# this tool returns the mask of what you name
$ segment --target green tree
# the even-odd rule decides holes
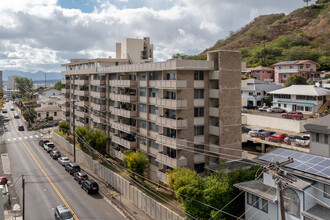
[[[89,132],[87,128],[79,126],[78,125],[75,129],[76,140],[77,140],[83,150],[86,150],[87,148],[86,144],[84,140],[88,132]]]
[[[298,74],[294,74],[294,75],[289,76],[287,80],[284,85],[286,87],[288,87],[292,85],[306,85],[308,84],[305,78],[302,76]]]
[[[304,3],[305,1],[307,5],[308,7],[308,5],[311,0],[303,0]]]
[[[0,98],[4,97],[3,96],[3,89],[0,89]]]
[[[330,56],[321,56],[318,60],[319,65],[318,70],[320,70],[329,71],[330,69]]]
[[[15,79],[16,87],[21,95],[21,97],[28,96],[30,94],[31,94],[33,87],[33,83],[32,79],[31,79],[24,77],[19,77]]]
[[[65,134],[67,134],[67,136],[70,132],[70,123],[66,121],[63,121],[59,123],[59,130]]]
[[[124,159],[124,163],[125,167],[129,169],[129,170],[133,172],[129,172],[129,175],[134,178],[142,180],[141,179],[138,175],[134,174],[136,173],[142,176],[143,176],[147,168],[149,161],[145,156],[144,153],[138,151],[134,152],[130,151],[125,151],[124,154],[125,154]]]
[[[21,94],[17,92],[14,92],[12,95],[12,99],[14,99],[21,98]]]
[[[60,90],[66,86],[62,84],[60,80],[59,82],[57,82],[54,86],[54,87],[56,90]]]
[[[37,113],[36,112],[34,109],[35,108],[30,108],[32,109],[27,109],[22,113],[24,114],[22,114],[25,120],[29,123],[28,126],[29,127],[31,127],[31,123],[34,123],[34,121],[36,118]]]
[[[314,3],[319,4],[321,4],[330,2],[330,0],[318,0]]]
[[[206,60],[207,58],[208,57],[204,54],[194,55],[187,55],[183,53],[175,53],[177,54],[172,55],[172,59],[181,60]]]

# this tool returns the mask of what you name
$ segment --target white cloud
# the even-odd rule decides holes
[[[66,62],[71,58],[90,58],[114,56],[115,44],[119,39],[130,37],[139,37],[150,36],[155,49],[154,53],[156,60],[160,61],[170,58],[172,54],[179,52],[190,54],[196,54],[211,46],[218,40],[228,35],[229,31],[235,31],[249,22],[257,15],[283,12],[287,13],[296,8],[305,5],[301,0],[280,0],[276,1],[270,0],[210,0],[206,1],[194,0],[151,0],[131,1],[123,0],[111,1],[92,0],[96,4],[92,13],[85,13],[78,9],[67,9],[59,6],[57,0],[2,0],[0,6],[0,60],[1,69],[14,69],[34,72],[38,70],[51,71],[58,71],[62,69],[60,64]]]

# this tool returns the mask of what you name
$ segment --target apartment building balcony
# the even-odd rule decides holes
[[[75,95],[84,96],[89,96],[89,91],[87,90],[75,90]]]
[[[137,147],[137,142],[135,141],[130,141],[123,138],[121,138],[117,136],[113,135],[115,136],[111,136],[111,140],[115,143],[124,147],[128,149],[132,149]]]
[[[167,136],[161,135],[157,135],[156,138],[156,143],[167,146],[168,147],[175,149],[181,149],[187,147],[187,143],[186,139],[182,139],[172,138]]]
[[[188,123],[187,119],[183,119],[181,118],[177,119],[173,119],[164,117],[157,117],[156,120],[156,124],[160,126],[167,127],[175,129],[182,129],[187,128],[188,124]]]
[[[168,179],[168,175],[162,170],[158,170],[157,173],[157,178],[164,183],[167,183]]]
[[[105,86],[106,82],[106,80],[91,80],[91,85],[98,86]]]
[[[209,74],[209,79],[212,80],[218,80],[219,78],[219,71],[210,71]]]
[[[88,117],[88,113],[81,111],[76,110],[75,113],[78,117],[84,118]]]
[[[122,160],[124,160],[124,155],[121,151],[113,150],[114,156],[119,159]]]
[[[214,126],[210,125],[209,128],[209,133],[213,135],[219,136],[220,132],[220,128],[218,126]]]
[[[209,89],[209,98],[217,98],[218,100],[219,96],[219,89]]]
[[[84,123],[80,121],[76,121],[75,125],[78,126],[87,128],[88,126],[88,124],[86,123]]]
[[[110,111],[112,114],[121,116],[129,118],[134,117],[138,116],[137,115],[137,111],[132,111],[124,109],[122,109],[114,107],[110,107]]]
[[[219,108],[214,107],[210,107],[209,110],[209,115],[215,117],[219,117]]]
[[[187,81],[185,80],[157,80],[156,83],[156,88],[163,89],[182,89],[187,88]]]
[[[104,92],[92,91],[91,94],[92,97],[97,98],[105,98],[106,97],[106,93]]]
[[[63,79],[62,81],[61,79],[61,84],[64,85],[70,85],[70,79]]]
[[[104,121],[105,116],[100,116],[93,114],[91,114],[91,120],[92,118],[93,122],[100,123],[105,123],[105,119]]]
[[[79,79],[74,81],[75,85],[88,85],[89,84],[89,80],[88,79],[82,80]]]
[[[299,69],[278,69],[277,72],[280,73],[298,73],[299,71]]]
[[[187,108],[187,100],[168,99],[157,98],[156,102],[156,106],[171,109],[180,109]]]
[[[158,152],[156,156],[156,160],[161,163],[173,168],[182,167],[187,166],[187,158],[186,158],[182,156],[178,159],[169,157],[169,156],[160,152]]]
[[[69,112],[71,108],[70,106],[62,105],[61,108],[63,112]]]
[[[88,68],[84,69],[75,69],[63,71],[61,73],[64,75],[77,75],[88,74],[97,73],[97,69],[95,68]]]
[[[61,93],[65,94],[70,92],[70,89],[64,88],[62,88],[61,91]]]
[[[136,95],[132,96],[134,95],[130,96],[131,95],[118,94],[110,93],[110,99],[115,101],[126,102],[135,102],[137,101],[137,97]]]
[[[76,104],[76,105],[80,107],[88,107],[89,103],[88,101],[79,101],[74,103]]]
[[[91,107],[95,110],[100,111],[104,111],[106,107],[105,104],[103,104],[91,103]]]
[[[129,125],[117,122],[113,120],[110,120],[110,126],[115,129],[128,133],[130,133],[137,132],[137,128],[131,125]]]
[[[135,86],[137,85],[137,81],[135,80],[110,80],[110,86],[117,87],[130,87]]]

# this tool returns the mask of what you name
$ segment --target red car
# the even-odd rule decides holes
[[[0,185],[4,185],[7,184],[8,179],[4,176],[1,176],[0,179]]]
[[[283,142],[284,140],[288,135],[284,133],[276,133],[271,135],[270,135],[268,139],[269,141],[274,142]]]
[[[302,113],[303,112],[294,111],[293,111],[286,113],[282,113],[282,118],[293,119],[299,119],[299,120],[303,118],[304,117]]]

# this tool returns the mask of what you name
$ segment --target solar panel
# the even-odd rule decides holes
[[[285,166],[296,170],[297,170],[316,175],[321,176],[326,178],[330,178],[330,158],[321,157],[321,156],[312,155],[307,153],[299,152],[282,148],[279,148],[274,150],[259,157],[258,159],[263,160],[269,162],[274,162],[278,161],[281,162],[287,160],[289,156],[290,157],[293,158],[294,162],[287,165]]]

